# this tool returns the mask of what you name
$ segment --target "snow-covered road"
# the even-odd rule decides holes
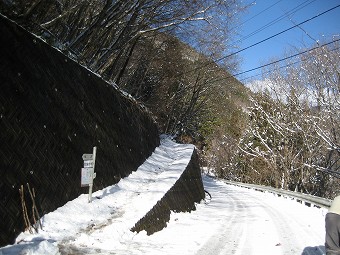
[[[270,193],[266,194],[242,188],[227,185],[222,189],[217,190],[215,180],[205,178],[205,186],[211,189],[213,199],[208,207],[219,207],[219,203],[228,204],[221,213],[226,217],[217,217],[222,219],[218,228],[199,250],[196,254],[201,255],[232,254],[239,255],[246,254],[261,255],[266,254],[277,255],[286,254],[284,255],[294,254],[315,255],[324,254],[324,226],[323,216],[326,212],[316,208],[309,208],[296,202],[282,198],[276,197]]]
[[[122,214],[114,214],[105,219],[104,207],[111,208],[106,201],[103,206],[93,203],[98,210],[98,215],[104,215],[102,222],[94,222],[93,217],[89,217],[90,225],[86,228],[77,229],[77,224],[73,227],[75,231],[53,232],[48,232],[26,237],[26,241],[16,245],[0,248],[0,255],[15,254],[34,254],[38,255],[47,254],[112,254],[135,255],[139,254],[176,255],[180,254],[189,255],[221,255],[317,255],[324,254],[324,217],[326,213],[326,209],[311,208],[292,200],[261,192],[226,184],[210,177],[203,176],[204,185],[213,198],[197,205],[197,210],[190,213],[172,213],[168,227],[150,236],[143,232],[137,234],[129,231],[130,225]],[[68,211],[75,216],[74,221],[81,215],[85,221],[88,216],[77,211],[82,204],[86,205],[86,195],[79,198],[46,217],[46,221],[57,221],[62,226],[73,225],[70,221],[63,222]],[[92,208],[91,215],[97,215]],[[63,209],[63,213],[57,213]]]
[[[290,199],[227,184],[222,181],[203,175],[203,181],[205,188],[211,195],[213,199],[204,201],[197,205],[197,210],[187,213],[171,213],[171,218],[166,228],[149,236],[143,231],[138,234],[130,231],[131,227],[154,205],[175,182],[183,171],[190,160],[194,147],[189,145],[179,145],[167,139],[162,139],[162,144],[139,169],[128,177],[116,184],[94,193],[92,203],[88,203],[86,194],[82,195],[43,217],[43,230],[32,234],[26,232],[19,235],[16,244],[0,248],[0,255],[29,254],[39,255],[100,254],[139,255],[143,254],[154,255],[216,255],[220,254],[231,255],[315,255],[324,254],[324,219],[327,209],[311,208]]]

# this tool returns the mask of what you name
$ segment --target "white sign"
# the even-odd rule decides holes
[[[84,168],[93,168],[94,166],[94,161],[92,160],[85,160],[84,163]]]
[[[93,147],[93,154],[84,154],[83,153],[82,158],[84,161],[84,168],[81,169],[81,186],[88,186],[89,188],[89,193],[88,202],[91,203],[92,199],[92,192],[93,184],[93,180],[96,176],[96,173],[94,172],[96,156],[97,147]]]
[[[82,168],[81,171],[81,186],[88,186],[93,184],[94,172],[94,168]]]
[[[82,157],[84,161],[89,160],[93,160],[93,154],[83,154]]]

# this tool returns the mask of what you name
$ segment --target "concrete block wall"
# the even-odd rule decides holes
[[[190,212],[196,209],[195,203],[200,202],[205,197],[205,193],[202,181],[202,179],[197,152],[194,150],[190,161],[186,168],[180,177],[170,189],[143,218],[139,220],[131,230],[137,233],[144,230],[150,235],[165,228],[170,219],[171,211],[178,212]]]
[[[82,153],[92,153],[93,146],[97,146],[96,172],[97,176],[94,182],[94,191],[115,183],[137,169],[159,144],[159,135],[157,126],[150,114],[133,100],[125,96],[113,86],[41,40],[6,18],[0,15],[0,219],[0,246],[12,243],[17,235],[25,228],[22,212],[22,198],[19,193],[19,189],[23,184],[25,199],[30,220],[34,217],[31,212],[32,203],[27,187],[27,183],[35,192],[35,202],[41,215],[49,212],[84,193],[88,193],[88,188],[80,188],[80,173],[83,166]]]

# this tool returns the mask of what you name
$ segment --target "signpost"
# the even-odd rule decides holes
[[[81,186],[84,187],[89,186],[89,193],[88,202],[90,203],[92,200],[92,196],[93,180],[96,176],[96,173],[94,172],[95,166],[96,153],[97,147],[93,147],[93,154],[83,154],[82,159],[83,157],[84,163],[84,168],[81,169]]]

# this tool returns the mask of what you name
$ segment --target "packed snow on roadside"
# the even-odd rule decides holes
[[[123,179],[119,183],[93,193],[93,201],[88,204],[88,195],[84,194],[42,217],[43,229],[39,233],[31,234],[27,232],[21,233],[16,240],[16,244],[0,248],[0,255],[25,254],[45,255],[50,254],[178,254],[196,254],[206,243],[209,238],[218,232],[222,222],[228,221],[228,217],[233,213],[228,198],[228,192],[247,193],[272,201],[286,207],[290,207],[297,215],[301,214],[308,218],[313,226],[311,231],[318,232],[320,236],[324,235],[324,221],[325,209],[309,208],[294,201],[276,197],[273,195],[228,185],[216,179],[203,175],[203,181],[206,189],[212,194],[212,199],[207,199],[196,205],[197,209],[189,213],[171,213],[171,218],[166,228],[152,235],[148,236],[145,231],[138,233],[129,231],[136,222],[145,215],[177,180],[190,160],[194,147],[193,145],[176,144],[168,138],[162,137],[161,144],[136,172]],[[273,242],[270,232],[259,243]],[[270,250],[260,255],[273,255]],[[307,245],[321,245],[316,242]]]

